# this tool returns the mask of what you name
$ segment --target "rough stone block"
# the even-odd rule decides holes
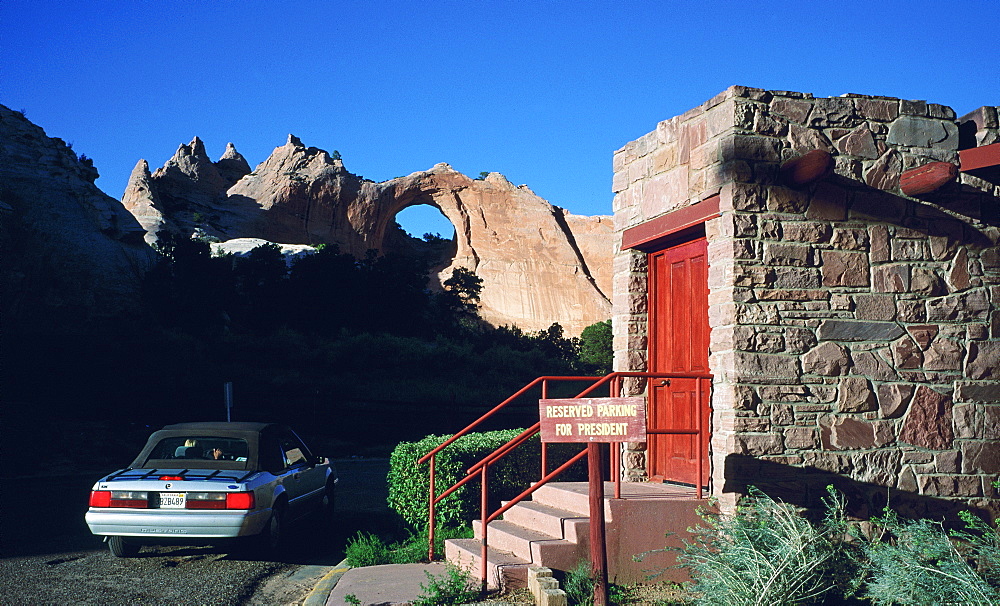
[[[869,228],[871,259],[872,263],[880,263],[889,261],[890,257],[890,250],[888,230],[886,226],[882,225],[874,225]]]
[[[890,125],[886,141],[891,145],[897,145],[911,147],[939,148],[953,150],[958,149],[958,129],[954,122],[915,116],[901,116]]]
[[[769,265],[784,266],[808,266],[812,265],[812,247],[805,245],[769,242],[764,244],[763,255],[763,262]]]
[[[931,296],[937,295],[944,291],[942,278],[935,271],[927,268],[919,267],[915,267],[911,269],[910,286],[910,292]]]
[[[879,155],[879,150],[874,135],[866,123],[864,123],[845,136],[836,141],[836,147],[840,153],[870,159],[876,159]]]
[[[887,363],[883,357],[872,351],[858,351],[851,353],[851,359],[853,367],[857,374],[863,375],[874,381],[894,381],[899,380],[899,375],[891,365]]]
[[[970,401],[990,403],[1000,403],[1000,384],[980,383],[958,383],[956,386],[956,400],[966,402]]]
[[[895,322],[884,322],[849,320],[830,319],[821,321],[817,331],[817,337],[821,340],[852,341],[886,341],[895,339],[904,334],[904,330]]]
[[[965,352],[960,343],[954,340],[941,338],[936,338],[925,353],[924,358],[923,367],[927,370],[961,370]]]
[[[851,123],[855,117],[855,108],[852,99],[844,97],[814,98],[812,110],[809,116],[808,122],[810,126],[829,127],[842,125]]]
[[[893,264],[889,265],[883,265],[874,267],[872,271],[872,281],[874,292],[893,293],[901,293],[908,292],[910,288],[910,266],[906,264]]]
[[[822,180],[816,187],[805,215],[806,219],[815,220],[838,221],[845,220],[847,213],[847,193],[845,189],[837,185]]]
[[[872,163],[871,167],[864,173],[864,179],[866,184],[873,188],[888,191],[892,191],[897,189],[902,171],[902,161],[898,153],[890,149]]]
[[[953,411],[955,436],[959,438],[966,438],[988,440],[1000,440],[1000,406],[989,404],[955,404]]]
[[[784,447],[790,449],[814,449],[819,446],[819,442],[816,429],[809,427],[793,427],[784,427]]]
[[[767,433],[769,434],[739,434],[734,436],[736,449],[733,452],[737,454],[743,454],[753,456],[758,456],[772,454],[780,454],[784,452],[783,435]]]
[[[995,341],[977,342],[969,342],[969,354],[966,366],[966,377],[970,379],[1000,379],[1000,342]]]
[[[907,330],[913,339],[919,346],[923,350],[927,350],[933,340],[937,335],[939,331],[939,327],[935,325],[925,325],[921,326],[908,326]]]
[[[980,473],[994,475],[1000,474],[1000,442],[962,442],[962,466],[961,473],[970,474]]]
[[[858,251],[867,250],[869,245],[869,236],[866,230],[860,229],[847,229],[841,228],[834,231],[831,242],[834,247],[840,249]]]
[[[819,243],[829,241],[832,231],[829,224],[812,221],[788,221],[782,227],[783,240],[798,242]]]
[[[969,497],[982,496],[982,486],[978,476],[932,475],[918,475],[918,482],[920,486],[920,493],[927,496],[942,497]]]
[[[901,467],[900,463],[901,453],[895,449],[860,453],[853,455],[853,470],[852,477],[859,481],[882,486],[892,486],[896,484]]]
[[[926,308],[922,300],[899,300],[897,303],[897,312],[899,321],[911,323],[921,323],[927,321]]]
[[[918,368],[923,364],[924,356],[917,343],[908,336],[904,336],[895,342],[892,347],[892,353],[894,362],[897,368],[904,369],[911,369]]]
[[[949,396],[936,391],[924,385],[919,385],[916,390],[901,430],[899,440],[912,445],[933,450],[943,450],[951,447],[954,437],[952,426],[952,400]]]
[[[957,451],[949,450],[940,452],[935,455],[935,470],[939,473],[959,473],[961,454]]]
[[[826,376],[836,376],[846,374],[848,369],[852,364],[847,350],[842,346],[832,342],[823,342],[802,356],[802,369],[804,374],[812,374]]]
[[[882,122],[889,122],[895,120],[899,114],[899,100],[881,99],[857,98],[855,104],[858,113],[861,117]]]
[[[820,270],[812,268],[804,268],[784,267],[779,271],[773,273],[772,285],[776,288],[791,289],[811,289],[821,287],[821,274]]]
[[[794,190],[789,188],[778,186],[768,187],[767,209],[773,212],[782,213],[800,214],[804,213],[809,202],[809,197],[804,191]]]
[[[813,105],[808,101],[783,97],[774,97],[770,104],[770,112],[786,117],[790,120],[799,124],[804,124]]]
[[[896,319],[896,307],[894,298],[890,295],[859,295],[852,296],[856,313],[856,317],[860,320],[868,320],[891,321]]]
[[[988,320],[991,308],[988,298],[984,289],[977,289],[972,291],[950,295],[934,299],[927,303],[928,321],[954,321],[963,322]]]
[[[823,441],[824,448],[834,450],[855,450],[872,448],[875,443],[875,433],[873,424],[850,417],[835,416],[826,418],[826,422],[821,422]]]
[[[833,250],[823,250],[821,254],[822,270],[822,286],[868,286],[870,281],[868,255],[856,252],[845,252]]]
[[[905,411],[914,391],[914,385],[895,383],[882,384],[878,388],[878,400],[881,417],[887,419],[895,418],[901,416]]]
[[[838,408],[840,412],[849,413],[867,412],[876,410],[878,406],[875,394],[868,380],[863,377],[855,377],[841,377],[840,382]]]

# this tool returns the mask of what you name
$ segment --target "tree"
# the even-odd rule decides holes
[[[612,324],[610,319],[605,321],[596,323],[586,327],[582,332],[580,338],[580,362],[592,368],[598,374],[607,374],[612,371],[613,363]]]

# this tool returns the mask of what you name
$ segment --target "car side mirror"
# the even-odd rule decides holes
[[[327,464],[330,462],[329,461],[326,457],[321,455],[318,455],[314,457],[313,465],[322,465]]]

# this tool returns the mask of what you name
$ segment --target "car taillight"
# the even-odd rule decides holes
[[[89,506],[101,508],[107,507],[116,508],[148,508],[148,493],[144,491],[102,491],[92,491],[89,500]]]
[[[89,504],[90,507],[111,507],[111,492],[109,491],[99,490],[101,491],[91,491],[90,495]]]
[[[226,509],[251,509],[255,506],[254,493],[252,492],[238,492],[234,493],[227,493],[226,504]]]
[[[254,505],[254,494],[250,492],[227,493],[217,492],[187,492],[185,507],[189,509],[252,509]]]
[[[159,480],[164,481],[182,481],[185,479],[181,476],[163,475],[158,478]]]
[[[186,496],[185,508],[189,509],[226,509],[226,493],[216,492],[189,492]]]

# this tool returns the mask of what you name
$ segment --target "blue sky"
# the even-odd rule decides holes
[[[25,112],[29,119],[96,161],[102,190],[120,199],[132,167],[142,157],[158,168],[184,143],[199,135],[215,159],[231,140],[253,166],[261,162],[293,132],[307,145],[341,152],[348,170],[379,182],[446,162],[470,176],[494,170],[576,214],[611,214],[612,151],[734,84],[830,96],[856,92],[926,100],[952,106],[961,115],[983,105],[1000,105],[1000,63],[996,43],[1000,26],[1000,1],[882,1],[634,2],[544,1],[521,2],[269,1],[50,1],[0,0],[0,103]],[[440,229],[407,224],[416,234]]]

